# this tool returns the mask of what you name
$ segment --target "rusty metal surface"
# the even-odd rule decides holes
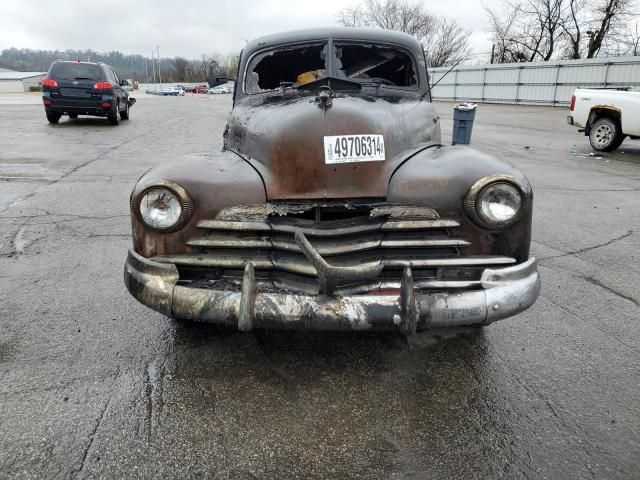
[[[228,149],[238,152],[259,171],[266,185],[267,195],[270,200],[366,197],[385,197],[389,180],[398,166],[417,152],[440,142],[440,131],[436,112],[430,103],[413,92],[403,97],[389,98],[342,94],[333,100],[331,108],[321,109],[311,101],[312,97],[284,98],[278,103],[266,96],[241,97],[237,102],[228,120],[228,130],[225,144]],[[385,137],[386,161],[357,163],[325,164],[323,144],[324,136],[346,134],[381,134]]]
[[[364,293],[372,290],[399,289],[403,268],[412,267],[417,289],[467,289],[479,286],[480,275],[483,268],[516,263],[516,258],[502,255],[469,255],[467,251],[474,243],[452,232],[460,229],[460,222],[440,218],[436,210],[414,206],[369,204],[365,202],[332,203],[308,208],[293,207],[291,217],[284,215],[282,205],[269,203],[259,206],[227,207],[215,219],[200,221],[197,225],[200,232],[186,243],[195,250],[188,254],[161,255],[153,257],[155,261],[175,264],[180,268],[182,282],[197,282],[204,288],[220,288],[221,283],[229,281],[238,283],[240,273],[249,261],[256,269],[258,285],[313,294],[322,293],[327,294]],[[239,213],[249,213],[251,221],[247,223]],[[235,220],[221,220],[217,218],[230,218]]]
[[[407,335],[429,328],[491,323],[523,311],[534,303],[540,291],[540,280],[535,259],[510,267],[499,269],[484,269],[481,281],[481,289],[459,292],[416,292],[411,267],[404,267],[399,294],[329,296],[325,295],[307,295],[289,292],[256,292],[254,271],[251,262],[245,266],[241,291],[213,290],[181,285],[171,269],[130,251],[125,267],[125,282],[131,294],[144,304],[166,313],[166,306],[170,305],[171,315],[183,319],[208,322],[232,326],[245,331],[255,328],[330,330],[395,330]]]
[[[449,221],[460,225],[453,230],[456,235],[471,240],[472,245],[466,253],[472,255],[506,255],[523,261],[528,258],[531,229],[531,213],[533,206],[531,200],[518,222],[506,229],[495,231],[480,227],[464,213],[463,201],[469,189],[480,178],[501,173],[518,179],[528,195],[532,196],[528,181],[519,171],[506,162],[467,147],[441,147],[424,150],[403,163],[390,180],[386,192],[387,203],[379,202],[380,213],[403,204],[404,214],[396,210],[394,221],[408,225],[406,215],[410,215],[412,208],[436,210]],[[158,255],[171,255],[194,252],[187,242],[197,236],[197,225],[201,222],[213,222],[233,220],[238,228],[256,230],[260,228],[270,230],[272,226],[258,225],[269,212],[282,217],[327,203],[310,202],[306,205],[294,201],[290,208],[285,203],[267,202],[260,177],[247,163],[230,152],[223,152],[206,159],[186,159],[179,165],[159,167],[147,173],[140,181],[133,195],[137,195],[142,185],[147,185],[155,179],[170,178],[184,187],[194,199],[194,214],[184,229],[171,234],[153,231],[139,222],[136,215],[132,216],[135,250],[147,257]],[[245,220],[249,224],[239,225],[235,220]],[[421,212],[428,218],[427,210]],[[212,220],[220,213],[220,219]]]
[[[379,277],[384,266],[379,262],[369,263],[364,262],[349,266],[338,266],[330,264],[324,258],[313,246],[302,232],[298,230],[295,233],[295,241],[299,248],[315,269],[319,282],[319,293],[323,295],[332,295],[338,286],[340,282],[354,282],[371,281]]]
[[[261,314],[253,308],[273,299],[259,295],[283,295],[290,303],[297,293],[338,297],[389,289],[400,293],[401,331],[413,333],[418,303],[413,292],[448,290],[474,295],[483,288],[481,276],[484,269],[528,261],[531,227],[532,195],[528,180],[510,164],[466,147],[441,146],[439,117],[430,101],[423,54],[417,42],[407,36],[345,29],[307,31],[306,41],[327,40],[331,57],[326,62],[326,77],[307,88],[266,90],[247,94],[242,76],[252,54],[274,45],[290,47],[301,34],[270,37],[249,45],[242,55],[232,109],[225,130],[223,151],[203,158],[190,158],[146,172],[132,193],[134,250],[144,257],[177,267],[179,274],[175,289],[180,292],[173,314],[193,318],[196,314],[222,322],[230,321],[215,303],[237,306],[240,329],[249,329]],[[384,88],[340,80],[333,59],[332,41],[350,39],[396,45],[413,56],[418,68],[416,87]],[[503,228],[488,228],[465,210],[464,203],[476,184],[495,178],[509,178],[518,185],[523,197],[522,211],[513,223]],[[176,232],[161,232],[146,227],[135,210],[138,198],[147,187],[173,181],[192,198],[192,214]],[[323,138],[330,135],[383,135],[385,160],[326,164]],[[262,311],[266,323],[278,321],[270,317],[276,311],[285,314],[282,305]],[[384,317],[379,309],[369,315],[377,321]],[[334,304],[325,314],[342,315]]]
[[[369,29],[327,28],[274,35],[258,39],[247,45],[240,60],[238,86],[235,91],[234,108],[228,120],[224,147],[243,155],[259,172],[264,180],[269,199],[303,199],[369,197],[384,197],[389,179],[398,166],[417,151],[440,142],[440,127],[436,111],[428,100],[428,83],[422,47],[413,37],[401,33]],[[409,52],[416,62],[418,86],[414,89],[378,89],[363,88],[361,92],[344,93],[322,87],[317,91],[330,96],[331,101],[315,102],[315,91],[249,95],[244,92],[244,75],[249,60],[255,53],[270,48],[297,44],[302,41],[330,40],[395,45]],[[383,134],[385,141],[387,161],[324,165],[323,136],[344,134]],[[335,62],[328,60],[327,69]],[[338,75],[328,70],[328,75]]]
[[[139,180],[133,190],[131,197],[136,198],[150,185],[155,183],[162,184],[167,178],[184,188],[193,200],[193,215],[179,231],[167,233],[151,229],[142,222],[137,212],[132,212],[133,245],[136,251],[147,257],[164,254],[191,253],[191,248],[186,244],[187,240],[195,235],[197,222],[203,218],[213,218],[223,207],[245,203],[258,204],[266,201],[262,180],[259,175],[243,160],[231,152],[213,152],[205,157],[195,156],[181,158],[174,163],[160,165],[145,173]]]
[[[462,226],[454,233],[472,241],[473,245],[467,250],[468,254],[502,254],[515,257],[520,261],[528,260],[531,237],[531,220],[533,208],[533,193],[526,177],[517,169],[507,162],[468,147],[457,146],[430,149],[417,155],[406,162],[397,171],[391,179],[388,186],[387,201],[395,203],[428,205],[438,211],[442,217],[458,220]],[[481,178],[494,175],[507,175],[517,179],[528,199],[520,218],[515,224],[501,230],[493,230],[485,228],[472,221],[464,211],[464,200],[471,187]]]

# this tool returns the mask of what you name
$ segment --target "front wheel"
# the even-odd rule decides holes
[[[58,113],[52,112],[47,111],[46,114],[47,119],[49,123],[53,124],[57,124],[62,116]]]
[[[606,117],[602,117],[595,121],[590,130],[589,138],[591,146],[597,151],[610,152],[618,148],[624,139],[620,126],[616,121]]]

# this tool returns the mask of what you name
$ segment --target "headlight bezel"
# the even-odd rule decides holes
[[[155,180],[136,188],[130,202],[131,211],[135,216],[146,228],[163,233],[169,233],[177,231],[184,226],[191,217],[193,212],[193,202],[190,196],[182,186],[170,180]],[[140,204],[143,197],[148,193],[155,189],[165,189],[170,191],[178,200],[181,207],[181,213],[176,223],[166,228],[162,228],[148,224],[144,219],[140,210]]]
[[[512,225],[518,222],[529,208],[531,197],[531,190],[529,186],[516,177],[509,175],[500,174],[483,177],[474,183],[466,195],[464,202],[464,207],[466,212],[476,223],[485,228],[495,230],[503,229]],[[520,207],[517,213],[510,220],[494,222],[485,217],[480,210],[479,204],[479,200],[486,189],[497,184],[506,184],[516,189],[520,196]]]

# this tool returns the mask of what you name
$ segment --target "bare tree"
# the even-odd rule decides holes
[[[615,35],[620,28],[624,26],[625,21],[632,15],[631,11],[633,0],[598,0],[593,9],[594,16],[593,25],[591,32],[587,55],[587,58],[592,58],[597,56],[605,43],[608,37]]]
[[[543,43],[543,60],[548,61],[552,58],[558,47],[559,41],[562,35],[563,31],[562,27],[564,19],[564,0],[530,0],[533,10],[539,21],[544,23],[543,31],[546,31],[546,37]]]
[[[571,59],[578,59],[582,58],[583,37],[582,35],[587,27],[585,19],[585,12],[587,4],[587,0],[568,0],[568,7],[561,24],[564,35],[566,56]]]
[[[471,58],[472,54],[469,44],[469,32],[465,30],[454,20],[440,17],[437,22],[434,34],[430,41],[423,42],[427,64],[433,67],[440,66],[452,66],[462,62]]]
[[[190,64],[188,60],[182,57],[175,57],[174,61],[175,67],[175,71],[176,81],[184,82],[188,80],[188,71],[190,67]]]
[[[419,40],[425,50],[428,65],[432,67],[448,66],[471,58],[471,51],[469,45],[469,32],[461,27],[455,20],[436,16],[427,11],[421,3],[413,3],[408,0],[364,0],[361,4],[351,7],[347,7],[338,13],[337,21],[343,25],[353,27],[374,27],[404,32],[413,36]]]
[[[640,55],[640,28],[638,22],[636,22],[634,28],[629,28],[625,37],[623,41],[627,48],[625,54],[628,55],[636,56]]]
[[[504,17],[497,10],[486,8],[487,15],[489,19],[489,29],[492,33],[494,47],[492,53],[491,63],[514,63],[526,61],[526,58],[522,52],[520,47],[512,40],[514,33],[516,20],[518,13],[518,9],[510,9]]]
[[[557,52],[562,35],[565,16],[565,0],[526,0],[520,3],[514,3],[509,0],[504,0],[500,8],[493,8],[485,7],[489,18],[494,43],[499,45],[498,58],[493,61],[519,61],[550,60]]]
[[[236,78],[237,72],[239,65],[239,54],[230,54],[223,58],[221,65],[225,71],[224,75],[228,78]]]
[[[349,27],[359,27],[372,26],[369,25],[364,5],[360,4],[352,7],[347,7],[338,12],[337,17],[337,22],[342,25]]]
[[[619,55],[628,50],[624,38],[629,38],[628,20],[631,16],[631,6],[635,0],[503,0],[499,7],[486,8],[489,29],[492,34],[495,52],[493,62],[545,61],[555,58],[593,58],[601,52],[612,55]]]
[[[218,53],[208,54],[202,54],[201,57],[202,60],[199,69],[201,78],[208,80],[208,81],[213,78],[217,75],[219,75],[222,70],[220,66],[221,58]]]

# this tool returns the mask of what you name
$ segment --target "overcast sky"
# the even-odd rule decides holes
[[[92,49],[98,51],[118,50],[127,53],[150,54],[155,45],[160,45],[161,56],[170,57],[178,55],[198,59],[202,53],[231,53],[239,51],[247,40],[266,34],[295,29],[335,24],[336,13],[345,6],[357,4],[358,1],[325,0],[313,3],[302,0],[186,0],[126,1],[104,2],[89,0],[0,0],[0,50],[11,47],[42,49]],[[479,0],[439,0],[425,3],[432,12],[454,17],[466,28],[472,31],[472,45],[476,53],[485,53],[491,48],[483,27],[485,16]],[[118,12],[120,7],[127,12]]]

